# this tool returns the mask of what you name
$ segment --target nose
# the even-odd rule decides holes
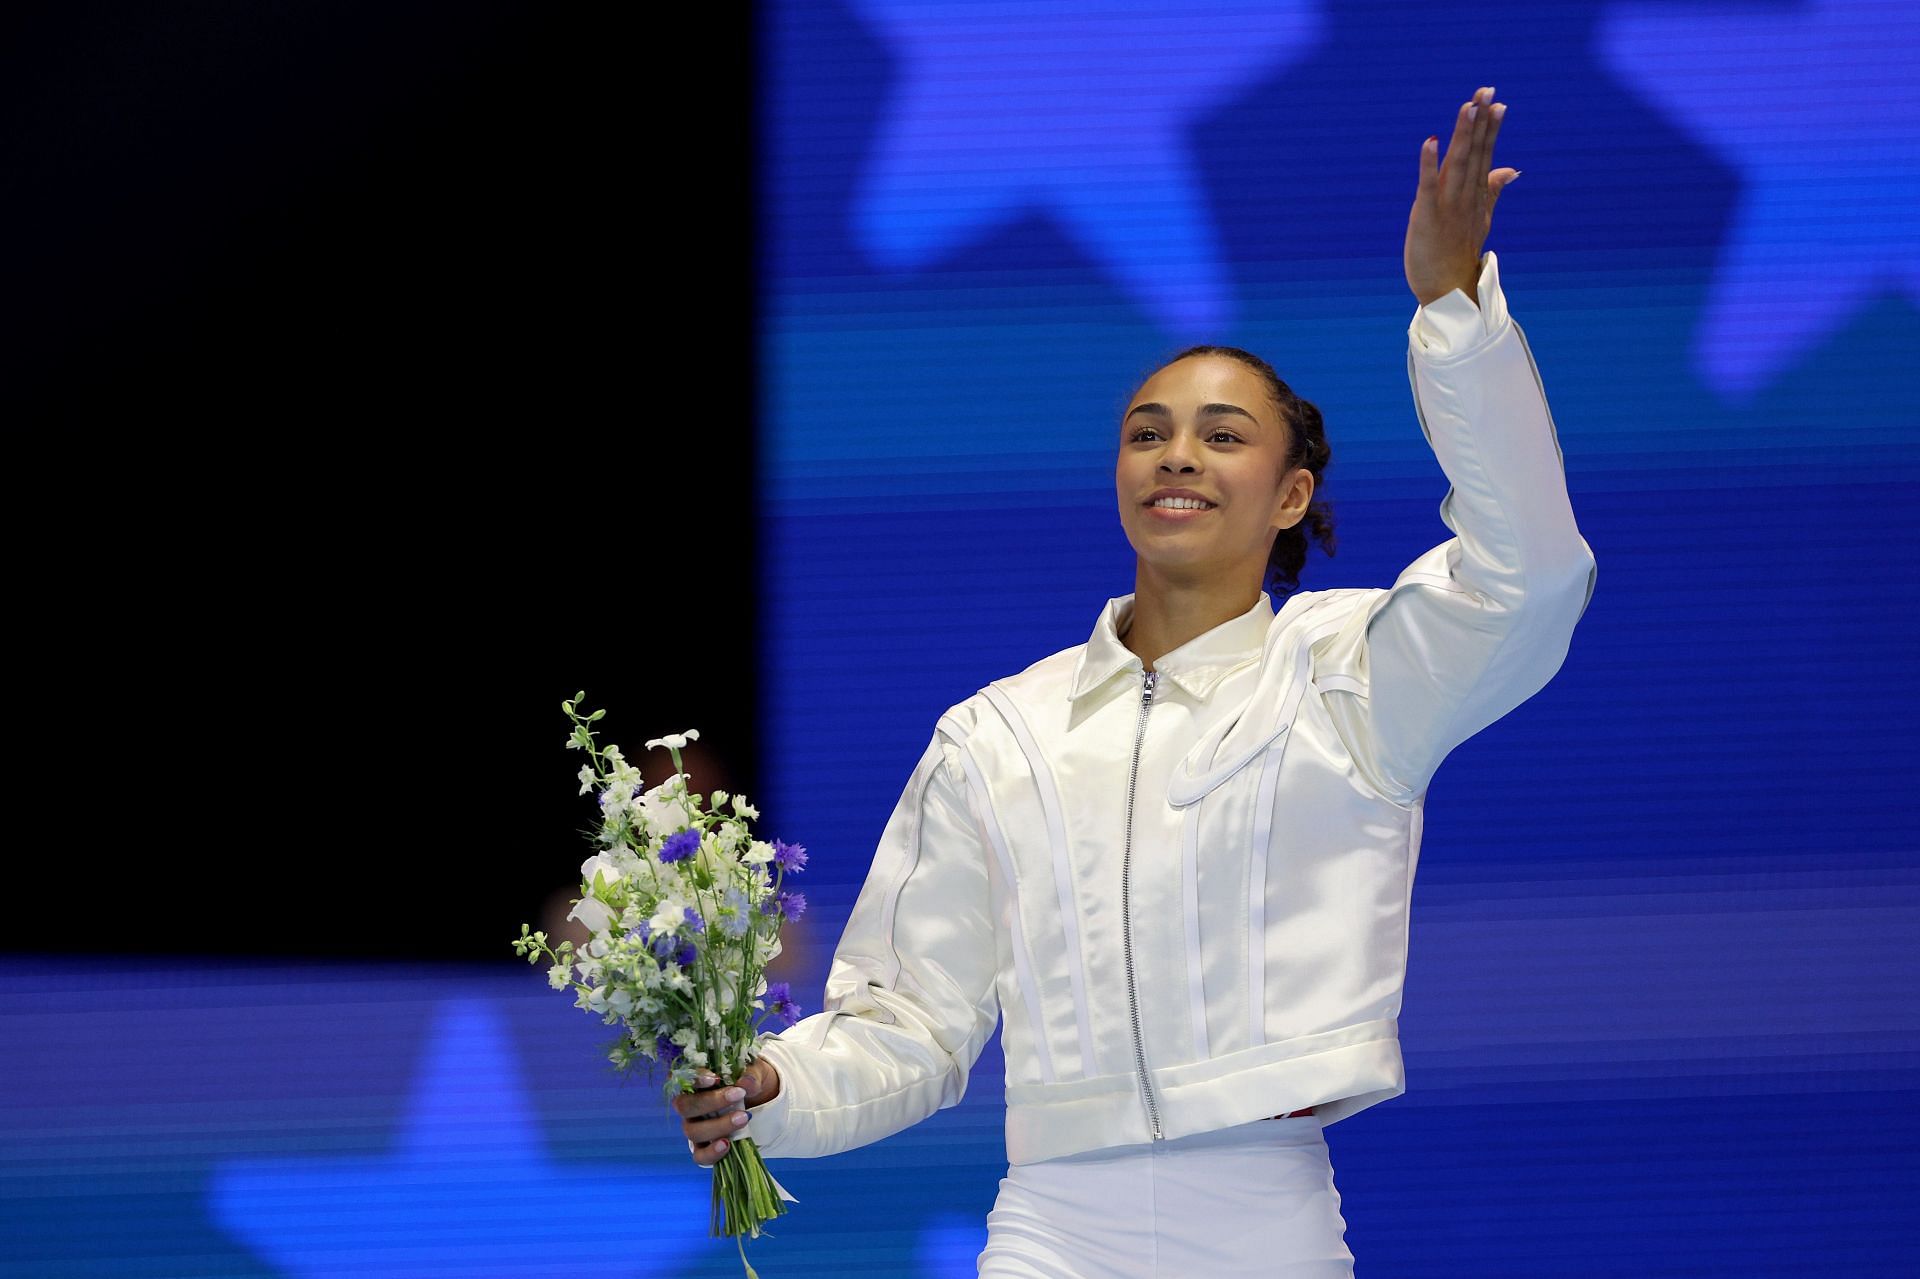
[[[1180,473],[1192,473],[1197,469],[1194,462],[1193,444],[1188,436],[1176,432],[1163,453],[1158,468],[1163,471],[1176,471]]]

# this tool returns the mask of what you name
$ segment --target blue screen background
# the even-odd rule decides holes
[[[1920,8],[1891,0],[1752,3],[931,3],[795,0],[761,6],[759,444],[763,810],[811,850],[794,992],[816,1012],[829,957],[885,821],[940,712],[991,680],[1087,638],[1106,599],[1133,589],[1110,473],[1116,418],[1141,378],[1184,344],[1221,340],[1260,352],[1326,414],[1339,555],[1309,557],[1302,587],[1379,586],[1449,533],[1437,516],[1446,481],[1417,427],[1403,369],[1411,300],[1398,260],[1420,144],[1482,83],[1511,105],[1494,159],[1524,172],[1500,203],[1490,244],[1542,371],[1599,582],[1563,670],[1543,692],[1455,752],[1429,791],[1401,1030],[1409,1092],[1327,1130],[1359,1273],[1404,1276],[1908,1273],[1920,1132],[1920,880],[1915,833],[1914,543],[1919,539]],[[522,968],[12,960],[0,986],[0,1080],[0,1276],[739,1274],[734,1247],[706,1237],[707,1188],[652,1087],[605,1074],[602,1028]],[[800,1203],[747,1251],[763,1274],[971,1275],[1004,1164],[998,1044],[981,1056],[964,1103],[872,1148],[773,1168]]]

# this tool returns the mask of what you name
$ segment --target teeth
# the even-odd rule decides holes
[[[1212,504],[1196,499],[1173,497],[1158,499],[1151,503],[1152,506],[1173,509],[1208,509]]]

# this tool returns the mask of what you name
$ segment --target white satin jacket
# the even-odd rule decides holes
[[[1089,640],[989,685],[942,715],[892,814],[833,959],[822,1008],[764,1044],[783,1084],[743,1131],[767,1158],[826,1156],[878,1140],[959,1102],[988,1035],[1003,1024],[1007,1153],[1012,1164],[1213,1130],[1311,1106],[1327,1125],[1406,1090],[1397,1032],[1425,789],[1450,750],[1539,691],[1561,666],[1596,583],[1595,560],[1571,512],[1558,437],[1527,344],[1508,314],[1493,253],[1484,254],[1476,305],[1459,291],[1419,309],[1410,329],[1409,375],[1422,428],[1451,485],[1439,513],[1456,535],[1414,560],[1390,587],[1296,592],[1275,615],[1269,598],[1159,658],[1152,673],[1122,643],[1134,596],[1109,600]]]

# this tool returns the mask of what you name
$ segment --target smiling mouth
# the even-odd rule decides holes
[[[1197,499],[1179,498],[1164,498],[1147,503],[1147,508],[1151,510],[1170,511],[1200,511],[1214,509],[1214,505]]]

